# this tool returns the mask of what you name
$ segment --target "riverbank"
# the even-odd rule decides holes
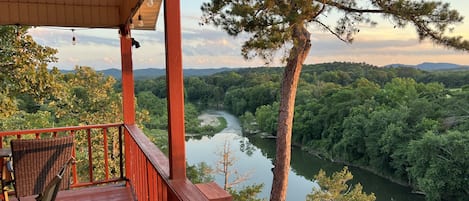
[[[220,122],[218,118],[220,117],[220,115],[207,112],[203,112],[202,114],[197,117],[200,121],[200,127],[207,126],[209,126],[216,127],[220,125]]]
[[[326,154],[317,150],[312,149],[309,147],[304,146],[297,143],[292,143],[292,146],[294,146],[318,158],[323,160],[327,160],[333,163],[339,164],[351,167],[359,168],[360,169],[371,173],[382,178],[387,180],[388,181],[399,185],[403,187],[411,188],[416,194],[423,194],[417,189],[416,189],[411,185],[407,182],[393,177],[392,175],[388,175],[381,173],[370,167],[355,164],[335,158],[328,157]],[[276,136],[273,136],[273,135],[260,132],[261,133],[255,133],[246,135],[244,136],[248,137],[258,136],[265,139],[276,139]]]
[[[294,143],[291,145],[297,147],[306,152],[318,158],[323,160],[327,160],[333,163],[339,164],[351,167],[359,168],[360,169],[371,173],[375,175],[385,179],[391,182],[402,186],[405,187],[413,189],[413,191],[418,192],[420,192],[415,194],[422,194],[422,193],[413,187],[413,186],[406,182],[395,178],[390,175],[386,175],[375,170],[370,167],[354,164],[340,159],[327,157],[325,154],[317,150],[311,149],[310,147],[306,147],[297,143]]]
[[[275,156],[275,140],[256,136],[243,136],[239,120],[234,116],[224,111],[211,111],[209,116],[201,117],[209,122],[214,122],[216,117],[223,117],[227,122],[227,127],[220,132],[210,136],[204,137],[187,138],[186,143],[188,155],[188,163],[193,165],[202,162],[215,166],[219,158],[216,154],[226,141],[229,141],[233,151],[233,153],[240,162],[236,163],[233,168],[240,172],[255,172],[253,177],[246,181],[245,185],[258,184],[263,183],[264,187],[258,198],[268,198],[270,194],[270,190],[272,181],[272,161]],[[289,186],[287,196],[287,201],[292,201],[305,200],[306,195],[311,193],[313,187],[317,185],[314,181],[313,177],[321,169],[329,173],[342,170],[343,166],[338,163],[333,163],[326,159],[321,159],[317,157],[312,157],[311,154],[294,146],[292,152],[291,169],[289,175]],[[353,172],[354,178],[352,183],[361,183],[367,193],[373,192],[377,197],[377,201],[387,201],[391,200],[408,201],[424,201],[423,197],[411,193],[411,189],[402,186],[374,174],[369,171],[358,168],[350,167],[349,169]],[[215,181],[223,185],[224,177],[220,175],[215,175]]]
[[[197,134],[191,134],[189,135],[193,136],[212,135],[218,133],[227,127],[227,121],[221,115],[216,113],[216,112],[210,110],[208,111],[201,112],[203,113],[197,117],[200,122],[199,126],[197,130]]]

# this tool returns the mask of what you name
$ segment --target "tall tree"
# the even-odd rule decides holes
[[[47,70],[48,63],[57,61],[55,55],[58,51],[46,46],[42,46],[36,43],[31,36],[26,33],[29,27],[15,26],[0,26],[0,113],[0,117],[7,117],[15,113],[19,109],[25,108],[18,108],[18,104],[16,97],[21,96],[25,99],[30,99],[39,104],[54,93],[60,90],[60,85],[54,79],[60,72],[55,68],[51,71]]]
[[[290,49],[281,60],[286,62],[281,89],[281,96],[278,120],[276,158],[271,196],[270,200],[285,200],[290,162],[291,136],[295,98],[299,76],[304,62],[311,48],[310,31],[307,29],[308,25],[315,25],[325,31],[335,35],[338,39],[350,44],[355,34],[359,32],[359,26],[364,24],[373,26],[377,23],[371,19],[375,14],[384,16],[394,22],[398,28],[403,28],[409,24],[415,27],[420,41],[427,39],[437,44],[454,48],[460,50],[469,50],[469,41],[465,40],[459,36],[448,36],[447,34],[451,29],[450,25],[462,22],[463,18],[456,10],[450,9],[449,4],[436,1],[396,0],[372,0],[357,2],[357,0],[224,0],[212,0],[200,6],[203,12],[202,24],[212,24],[225,30],[229,35],[236,36],[244,32],[248,33],[250,37],[242,46],[242,55],[247,59],[261,57],[267,62],[271,62],[278,50]],[[334,14],[340,16],[336,24],[329,24],[326,17]]]

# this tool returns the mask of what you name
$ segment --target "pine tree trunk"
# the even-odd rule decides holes
[[[281,89],[281,95],[278,121],[276,145],[276,151],[275,166],[273,170],[274,175],[270,198],[271,201],[285,201],[288,183],[288,175],[290,167],[291,151],[291,139],[293,122],[295,98],[299,79],[302,66],[311,48],[310,34],[303,25],[297,25],[294,29],[293,37],[294,43],[289,55],[288,61],[284,72]]]

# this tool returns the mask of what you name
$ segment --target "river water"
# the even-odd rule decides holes
[[[205,162],[214,169],[221,156],[219,153],[223,150],[224,144],[228,143],[232,152],[232,156],[236,158],[232,169],[242,175],[249,174],[249,179],[237,186],[240,187],[244,185],[259,184],[264,184],[264,188],[258,197],[268,199],[273,177],[271,169],[273,166],[272,159],[275,153],[275,140],[256,137],[247,138],[242,136],[242,132],[238,119],[229,113],[221,111],[216,111],[215,113],[225,118],[227,122],[227,128],[213,136],[191,137],[186,139],[186,144],[187,160],[190,165]],[[306,152],[302,151],[298,148],[293,148],[287,196],[287,201],[301,201],[305,200],[307,194],[311,193],[313,187],[317,187],[313,177],[321,169],[325,170],[328,174],[342,169],[343,165],[320,159]],[[410,193],[411,189],[392,183],[387,180],[366,171],[351,167],[348,167],[354,177],[352,183],[361,183],[367,193],[374,192],[378,201],[424,201],[424,197]],[[224,177],[221,175],[214,175],[217,183],[223,187]],[[236,177],[232,176],[231,181]]]

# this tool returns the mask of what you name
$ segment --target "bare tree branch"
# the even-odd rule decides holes
[[[344,39],[337,33],[333,31],[330,27],[318,20],[312,20],[315,22],[322,26],[322,27],[328,31],[332,34],[334,35],[340,40],[346,43],[350,43],[348,41]]]
[[[378,9],[365,9],[355,8],[349,7],[331,0],[326,0],[325,3],[326,4],[337,8],[348,12],[365,13],[384,13],[385,11],[386,10]]]

